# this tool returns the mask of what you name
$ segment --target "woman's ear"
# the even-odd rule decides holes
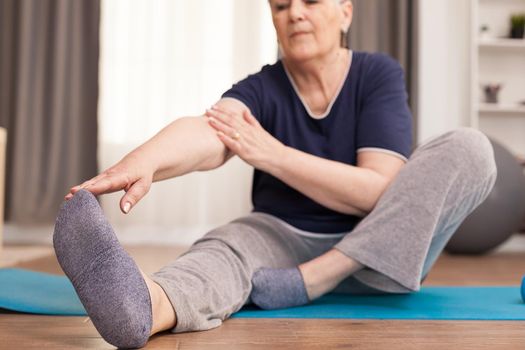
[[[354,10],[353,6],[352,1],[348,0],[344,0],[341,4],[341,6],[343,13],[343,19],[341,25],[341,30],[346,33],[348,31],[353,19],[353,10]]]

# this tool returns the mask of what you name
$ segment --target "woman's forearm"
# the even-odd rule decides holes
[[[343,213],[364,216],[374,208],[377,201],[399,170],[403,163],[400,159],[377,152],[366,152],[358,155],[358,166],[352,166],[347,164],[318,157],[286,146],[264,129],[257,119],[246,110],[236,113],[229,112],[219,107],[214,107],[206,112],[210,124],[218,133],[220,140],[234,153],[246,162],[254,167],[272,175],[313,200],[333,210]]]
[[[306,153],[290,147],[285,147],[280,158],[265,170],[282,181],[317,202],[335,211],[359,216],[363,216],[370,212],[388,184],[389,180],[374,170],[353,166],[339,162],[325,159]]]
[[[223,164],[231,154],[217,137],[214,131],[202,117],[189,117],[179,119],[171,123],[146,142],[129,153],[118,162],[98,175],[80,184],[70,188],[64,199],[69,201],[79,190],[88,189],[94,196],[124,190],[125,192],[120,201],[120,208],[124,213],[128,213],[148,192],[153,182],[183,175],[193,171],[208,170],[216,168]]]
[[[149,140],[131,152],[128,157],[140,158],[150,166],[154,172],[153,181],[158,181],[186,174],[195,171],[211,170],[220,166],[227,160],[227,149],[217,137],[215,132],[208,124],[205,118],[201,117],[185,117],[176,120],[165,127]]]

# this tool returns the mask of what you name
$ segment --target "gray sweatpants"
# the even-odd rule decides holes
[[[376,206],[352,231],[338,234],[322,234],[302,231],[273,216],[262,213],[252,213],[213,230],[195,242],[187,252],[151,276],[165,291],[176,312],[178,322],[172,332],[207,330],[218,326],[228,317],[250,301],[252,274],[260,267],[284,268],[293,267],[310,260],[333,248],[358,261],[366,267],[340,283],[333,292],[342,293],[406,293],[417,290],[446,244],[465,217],[487,197],[495,182],[496,168],[491,144],[483,134],[473,129],[463,128],[435,138],[417,148],[400,172],[381,197]]]

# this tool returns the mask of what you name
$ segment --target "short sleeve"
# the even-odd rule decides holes
[[[368,62],[365,68],[363,91],[361,98],[361,107],[357,117],[356,148],[358,152],[370,149],[377,149],[399,155],[404,159],[408,159],[412,149],[412,116],[408,104],[408,96],[406,90],[403,70],[399,63],[387,55],[381,54],[373,54],[368,57]]]
[[[238,100],[245,104],[253,115],[260,121],[262,113],[262,99],[263,101],[262,93],[263,91],[262,82],[258,72],[257,74],[253,74],[235,84],[221,96],[224,98],[233,98]]]

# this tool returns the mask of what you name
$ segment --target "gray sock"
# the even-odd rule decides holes
[[[148,288],[136,264],[121,246],[113,230],[107,221],[99,204],[93,194],[86,190],[81,190],[70,199],[62,204],[57,217],[53,239],[54,248],[60,265],[72,283],[80,299],[97,330],[106,341],[120,348],[135,348],[144,346],[149,338],[152,324],[152,309]]]
[[[253,303],[263,309],[274,309],[292,307],[307,304],[309,301],[306,289],[302,275],[298,267],[282,269],[266,268],[259,269],[255,272],[252,278],[252,282],[253,288],[250,296]]]

